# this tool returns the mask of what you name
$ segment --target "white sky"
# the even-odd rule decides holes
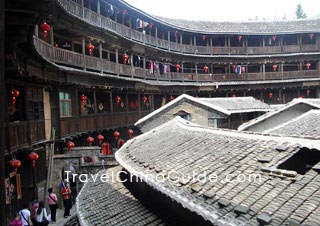
[[[243,21],[251,19],[255,20],[256,16],[260,21],[264,18],[268,20],[282,19],[285,15],[287,19],[294,19],[297,5],[300,3],[304,12],[307,14],[307,18],[311,18],[320,13],[320,0],[263,0],[265,1],[257,0],[124,0],[128,3],[152,15],[154,15],[178,19],[199,20],[230,21]]]

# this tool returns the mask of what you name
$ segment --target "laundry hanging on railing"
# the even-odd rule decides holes
[[[136,29],[142,29],[149,25],[149,23],[140,19],[136,19],[135,28]]]
[[[106,7],[106,9],[108,16],[113,16],[115,11],[114,12],[114,8],[113,5],[107,4]]]
[[[148,69],[150,74],[154,73],[153,63],[154,62],[150,60],[148,61],[147,62],[147,67]]]
[[[243,73],[245,72],[245,67],[238,65],[235,67],[235,73],[239,76]]]

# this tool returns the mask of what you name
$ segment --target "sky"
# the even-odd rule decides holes
[[[295,12],[298,4],[300,3],[304,12],[306,13],[308,19],[316,15],[320,18],[320,0],[263,0],[265,1],[257,0],[124,0],[128,3],[152,15],[154,15],[176,19],[199,20],[212,21],[234,21],[261,20],[265,19],[268,20],[281,20],[284,16],[288,19],[295,19]]]

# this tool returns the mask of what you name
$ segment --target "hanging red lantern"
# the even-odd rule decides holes
[[[202,35],[202,41],[205,41],[206,39],[206,35]]]
[[[9,161],[10,166],[14,169],[14,174],[16,174],[19,167],[20,169],[21,165],[21,161],[16,159],[13,159]]]
[[[232,68],[232,72],[235,72],[236,66],[237,65],[233,65],[231,66]]]
[[[206,64],[203,69],[205,73],[208,73],[209,69],[209,68]]]
[[[238,35],[237,38],[239,42],[242,40],[242,36],[240,35]]]
[[[100,134],[97,136],[97,139],[99,143],[100,145],[104,139],[104,136]]]
[[[174,97],[172,95],[169,97],[170,101],[174,100]]]
[[[114,139],[118,139],[120,135],[121,134],[117,131],[116,130],[113,134],[113,136],[116,138]]]
[[[272,67],[274,71],[276,71],[278,67],[275,63]]]
[[[179,72],[179,71],[181,68],[182,67],[178,64],[176,64],[175,67],[177,72]]]
[[[32,160],[32,166],[35,167],[35,164],[39,157],[39,155],[35,152],[31,152],[28,156],[28,158],[31,162]]]
[[[272,99],[273,95],[272,91],[271,93],[270,91],[268,94],[269,99]]]
[[[86,140],[89,146],[91,146],[94,141],[94,138],[90,136],[86,139]]]
[[[276,35],[273,35],[272,38],[273,41],[275,41],[277,37]]]
[[[315,34],[311,33],[309,35],[310,39],[313,39],[314,35]]]
[[[44,38],[46,38],[48,34],[51,29],[50,25],[48,25],[45,21],[44,23],[40,24],[40,29],[42,33]]]
[[[306,65],[307,70],[309,70],[311,65],[312,64],[308,63]]]
[[[129,106],[131,109],[135,108],[135,104],[132,100],[129,105]]]
[[[305,98],[304,95],[301,95],[300,98],[303,98],[301,99]]]
[[[309,96],[311,92],[309,89],[307,91],[306,89],[306,94],[309,98]]]
[[[147,97],[145,96],[142,97],[143,104],[146,104],[147,100]]]
[[[132,129],[129,129],[127,132],[129,136],[130,140],[131,139],[134,137],[133,133],[134,133]]]
[[[85,104],[88,98],[86,95],[82,94],[80,98],[82,104]]]
[[[70,153],[71,151],[74,147],[75,146],[74,142],[70,141],[68,141],[67,144],[66,144],[69,151]]]
[[[125,52],[122,57],[123,61],[123,64],[127,64],[128,62],[129,57]]]
[[[12,105],[16,105],[15,104],[17,100],[16,97],[12,96],[14,97],[11,97],[10,102]]]
[[[87,49],[89,53],[89,55],[93,55],[93,51],[95,47],[93,44],[89,43],[87,46]]]
[[[20,93],[20,91],[16,89],[12,88],[14,89],[11,89],[11,95],[14,97],[19,97]]]
[[[115,98],[117,104],[119,104],[121,102],[121,98],[118,94]]]

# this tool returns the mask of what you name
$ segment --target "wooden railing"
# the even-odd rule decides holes
[[[35,121],[31,121],[13,122],[8,124],[9,138],[9,146],[11,150],[27,147],[30,145],[46,140],[45,133],[45,124],[44,120],[33,120]]]
[[[83,132],[101,130],[126,126],[130,126],[134,124],[140,117],[138,112],[112,112],[114,113],[96,114],[85,115],[81,116],[65,117],[60,120],[61,137],[65,137],[71,135]],[[152,111],[144,111],[144,115],[150,113]]]
[[[71,14],[91,24],[102,28],[118,34],[127,38],[140,42],[144,44],[149,45],[163,49],[178,52],[191,54],[204,55],[213,55],[217,54],[226,55],[247,55],[254,54],[258,55],[269,54],[285,53],[304,52],[310,52],[319,51],[319,46],[315,44],[313,45],[299,45],[277,46],[255,47],[229,47],[213,46],[212,48],[207,46],[200,46],[188,45],[169,41],[157,38],[150,35],[144,34],[141,32],[130,28],[114,21],[82,6],[75,2],[70,0],[57,0],[58,3],[67,11]]]

